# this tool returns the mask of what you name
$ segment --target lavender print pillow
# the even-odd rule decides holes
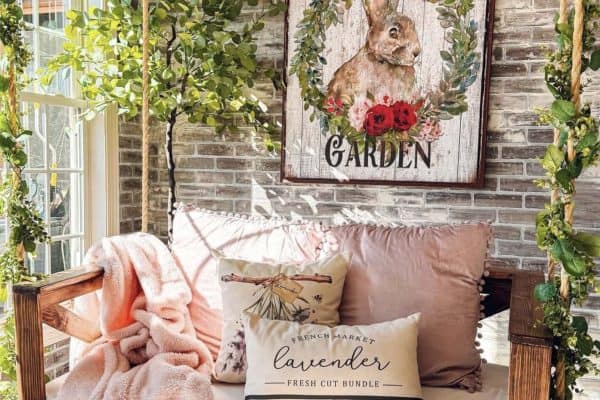
[[[281,320],[332,326],[339,323],[338,308],[340,304],[349,260],[345,255],[337,254],[329,258],[306,264],[253,262],[228,258],[218,258],[218,270],[223,299],[224,322],[221,346],[215,366],[214,377],[221,382],[236,383],[245,382],[247,368],[245,334],[242,321],[242,314],[247,313],[271,320]]]

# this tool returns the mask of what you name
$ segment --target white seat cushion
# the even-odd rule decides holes
[[[508,367],[491,364],[486,364],[483,368],[483,391],[471,394],[463,390],[447,388],[441,388],[423,387],[424,400],[504,400],[508,399]],[[213,385],[213,389],[215,396],[215,400],[244,400],[244,384],[227,384],[217,383]],[[60,387],[64,381],[64,378],[59,378],[47,384],[47,400],[54,400]]]

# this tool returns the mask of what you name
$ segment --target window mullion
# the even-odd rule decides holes
[[[47,116],[48,106],[44,104],[40,106],[43,111],[40,118],[35,118],[39,125],[41,121],[41,129],[43,129],[43,135],[45,139],[44,146],[45,153],[44,160],[44,166],[46,170],[50,170],[50,144],[49,133],[47,129]],[[44,173],[44,177],[46,192],[44,208],[46,226],[50,235],[52,228],[51,223],[51,213],[50,206],[51,198],[50,177],[50,173]],[[51,274],[51,261],[52,257],[51,252],[51,245],[46,243],[45,274]]]

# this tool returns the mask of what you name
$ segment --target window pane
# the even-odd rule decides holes
[[[81,199],[82,189],[82,175],[78,173],[65,174],[67,173],[52,173],[50,180],[50,236],[59,236],[82,233],[83,207]]]
[[[42,27],[63,32],[66,22],[66,11],[72,8],[70,0],[38,0],[39,4],[39,25]]]
[[[37,34],[38,44],[37,49],[34,53],[35,62],[36,66],[36,70],[42,69],[42,71],[54,57],[56,55],[62,52],[63,46],[66,40],[54,32],[41,28]],[[71,96],[72,92],[71,88],[72,84],[70,69],[65,69],[56,75],[51,85],[47,88],[45,88],[45,93],[57,94],[61,94],[67,97]]]
[[[81,238],[76,238],[72,239],[64,240],[52,242],[50,246],[51,248],[50,271],[51,273],[55,273],[63,271],[70,268],[75,267],[81,264],[83,257],[82,249],[83,249]]]
[[[25,173],[24,178],[27,183],[29,187],[29,198],[33,203],[35,207],[42,217],[45,218],[46,211],[45,210],[45,205],[47,201],[47,189],[46,178],[47,174],[43,173]]]
[[[45,244],[38,244],[35,255],[28,255],[27,260],[27,264],[32,272],[42,274],[46,274],[47,272],[45,267],[46,263],[47,253],[46,255],[47,245]]]
[[[40,106],[36,107],[30,104],[23,104],[22,109],[24,114],[22,120],[24,128],[30,130],[34,133],[24,141],[25,149],[28,156],[28,168],[46,168],[45,153],[45,131],[40,123]]]
[[[78,117],[79,110],[71,107],[48,105],[38,105],[24,104],[22,108],[24,113],[23,122],[24,127],[30,130],[34,133],[24,141],[25,148],[28,155],[28,169],[69,169],[81,170],[83,166],[83,134],[82,130],[83,124]],[[48,147],[46,150],[46,140],[48,140]]]
[[[31,30],[25,33],[25,37],[33,52],[33,60],[28,70],[28,74],[33,74],[38,70],[46,66],[50,59],[62,51],[65,40],[64,33],[64,29],[67,22],[66,17],[66,12],[71,9],[72,5],[70,0],[21,0],[24,12],[24,19],[31,24]],[[57,94],[61,94],[65,96],[72,96],[72,82],[70,70],[65,70],[57,76],[51,86],[45,89],[46,93]],[[28,90],[33,91],[37,91],[40,89],[33,84]]]
[[[6,243],[7,239],[7,222],[5,218],[0,218],[0,251],[4,251],[4,244]]]
[[[21,5],[23,9],[24,15],[24,19],[25,21],[33,24],[33,1],[31,0],[20,0],[19,2]]]
[[[77,116],[78,110],[70,107],[54,106],[43,106],[43,113],[42,117],[49,142],[49,168],[54,169],[58,168],[77,169],[82,168],[82,144],[83,146],[81,127],[82,123],[78,120]]]

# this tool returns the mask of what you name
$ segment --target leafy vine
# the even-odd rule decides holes
[[[168,213],[169,239],[172,233],[172,220],[176,201],[175,160],[172,150],[176,123],[184,118],[193,123],[201,123],[220,132],[240,133],[237,121],[243,120],[254,128],[253,137],[269,151],[279,148],[279,129],[267,112],[267,106],[250,93],[257,78],[263,76],[270,77],[276,86],[280,84],[279,73],[258,63],[256,39],[259,32],[265,28],[264,18],[282,13],[287,6],[280,0],[265,0],[250,22],[241,24],[240,19],[245,5],[257,7],[259,0],[160,0],[150,3],[150,89],[150,115],[165,127],[165,144],[169,174]],[[105,9],[91,8],[85,12],[72,10],[66,15],[70,23],[65,30],[68,39],[62,52],[50,61],[42,78],[43,85],[49,85],[57,74],[71,70],[79,73],[78,83],[83,97],[88,101],[87,116],[93,116],[111,105],[117,105],[119,114],[131,119],[138,115],[142,107],[142,11],[137,0],[107,0]]]
[[[37,243],[48,241],[43,220],[29,198],[28,186],[22,175],[28,160],[24,149],[23,140],[30,136],[32,132],[22,128],[20,121],[20,113],[17,99],[19,90],[26,86],[25,70],[31,59],[31,54],[24,40],[23,33],[26,29],[21,8],[14,0],[1,0],[0,5],[0,41],[2,46],[0,64],[0,151],[6,167],[0,187],[0,214],[7,216],[9,233],[4,253],[0,257],[0,301],[5,302],[10,294],[9,289],[12,284],[22,281],[33,280],[38,278],[28,270],[25,262],[26,254],[35,252]],[[14,337],[14,318],[9,313],[2,325],[3,331],[0,335],[0,373],[10,381],[0,382],[0,396],[4,399],[16,399],[16,361]]]
[[[398,145],[404,142],[412,142],[424,124],[432,120],[448,120],[467,111],[466,90],[476,82],[481,65],[481,54],[477,51],[478,41],[478,27],[476,21],[471,19],[470,14],[474,7],[473,0],[427,0],[437,5],[438,19],[442,28],[446,29],[445,41],[450,45],[449,49],[439,52],[443,63],[443,76],[436,90],[417,100],[418,123],[414,124],[408,132],[399,135],[393,130],[381,136],[381,140]],[[344,12],[352,6],[353,0],[311,0],[309,7],[305,10],[302,20],[298,23],[295,35],[296,51],[290,63],[290,74],[297,75],[305,110],[312,109],[310,121],[318,120],[322,131],[339,134],[362,147],[368,139],[363,132],[359,132],[348,119],[349,104],[336,104],[334,100],[327,98],[323,77],[323,69],[328,60],[323,56],[326,46],[326,32],[328,28],[341,23]]]
[[[600,257],[600,237],[574,230],[570,216],[574,208],[575,181],[588,168],[600,160],[599,122],[591,115],[590,105],[586,104],[580,107],[572,100],[571,80],[574,23],[574,12],[570,11],[565,23],[556,23],[557,49],[549,55],[545,70],[545,78],[548,89],[555,99],[550,108],[538,111],[540,123],[553,126],[559,138],[555,144],[549,145],[541,163],[546,172],[547,178],[536,183],[542,187],[553,190],[555,194],[552,204],[548,204],[537,216],[536,225],[537,245],[548,252],[552,264],[560,264],[569,277],[569,294],[566,299],[561,293],[561,278],[550,274],[549,281],[536,287],[535,296],[542,304],[545,324],[554,335],[554,366],[561,362],[564,366],[564,378],[565,394],[558,393],[557,373],[553,372],[552,398],[572,398],[574,392],[580,392],[576,380],[586,374],[600,372],[591,359],[600,354],[600,343],[589,336],[587,321],[583,317],[571,315],[571,304],[583,304],[595,282],[594,257]],[[600,4],[589,0],[584,2],[584,19],[582,73],[588,69],[596,70],[600,68],[600,52],[593,50],[595,41],[594,32],[599,26]]]

